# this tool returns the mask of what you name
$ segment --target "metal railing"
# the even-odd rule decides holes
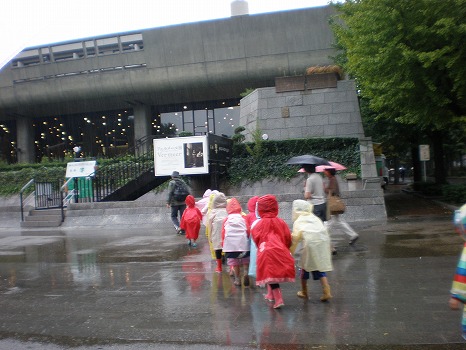
[[[153,151],[153,140],[157,138],[166,137],[164,136],[148,135],[136,141],[134,147],[130,148],[125,154],[115,158],[115,163],[99,166],[93,179],[94,183],[94,201],[101,201],[111,194],[127,184],[131,181],[135,180],[140,176],[149,171],[153,171],[154,166]]]
[[[59,187],[60,180],[58,179],[53,182],[43,182],[37,181],[33,178],[25,185],[24,185],[20,191],[20,200],[21,222],[25,221],[24,218],[24,210],[25,204],[33,198],[34,200],[34,209],[40,209],[61,208],[61,221],[64,222],[63,190],[64,186],[59,190],[56,189]],[[33,184],[35,188],[24,200],[24,194]]]
[[[34,179],[32,179],[25,185],[24,185],[20,191],[20,199],[21,217],[21,221],[24,221],[24,205],[25,201],[23,201],[23,194],[29,187],[35,183]],[[34,194],[34,190],[33,193],[32,191],[30,195],[32,195]]]

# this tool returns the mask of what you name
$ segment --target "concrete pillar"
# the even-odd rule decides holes
[[[142,104],[138,104],[133,108],[134,114],[134,140],[135,142],[143,137],[148,136],[152,134],[152,127],[151,123],[152,119],[151,110],[151,106],[146,105]]]
[[[16,121],[17,131],[17,155],[18,163],[35,163],[34,136],[32,118],[24,117],[18,117]]]
[[[364,189],[377,189],[381,188],[381,183],[382,179],[378,176],[376,167],[376,163],[374,154],[373,145],[371,137],[365,137],[360,139],[360,148],[361,170],[361,177],[364,184]]]

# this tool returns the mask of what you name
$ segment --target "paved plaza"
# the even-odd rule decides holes
[[[149,228],[82,230],[0,230],[0,349],[208,349],[466,349],[466,344],[461,337],[460,322],[461,312],[448,309],[449,288],[461,247],[462,241],[454,232],[451,222],[451,210],[435,203],[400,192],[386,197],[389,219],[385,222],[368,222],[351,224],[361,236],[353,247],[342,239],[337,242],[338,253],[334,258],[334,271],[328,274],[334,298],[328,303],[319,302],[321,291],[318,282],[309,280],[310,300],[296,298],[299,282],[282,284],[285,306],[278,311],[262,298],[263,288],[234,286],[227,272],[216,274],[203,231],[197,248],[190,248],[182,237],[175,235],[171,226]]]

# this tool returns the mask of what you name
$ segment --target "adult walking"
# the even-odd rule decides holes
[[[330,218],[327,223],[327,227],[329,231],[331,237],[339,234],[346,235],[349,239],[349,244],[352,245],[356,242],[359,236],[351,227],[340,215],[340,213],[330,212]],[[338,182],[336,176],[335,177],[336,172],[334,168],[328,168],[324,170],[324,175],[328,178],[324,188],[325,193],[329,196],[340,196],[340,192]]]
[[[316,165],[312,164],[303,164],[303,168],[307,174],[309,174],[305,184],[304,193],[304,199],[310,202],[313,206],[313,213],[323,221],[326,221],[326,199],[322,177],[316,173]]]
[[[179,176],[179,171],[173,171],[168,187],[167,207],[171,209],[171,219],[174,226],[177,234],[184,234],[183,230],[180,229],[180,221],[184,211],[186,207],[185,199],[190,193],[188,186]]]

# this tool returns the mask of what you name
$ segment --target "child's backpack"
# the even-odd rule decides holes
[[[183,202],[185,201],[187,196],[190,194],[186,184],[181,180],[177,179],[175,179],[175,183],[174,187],[173,196],[174,200],[178,202]]]

